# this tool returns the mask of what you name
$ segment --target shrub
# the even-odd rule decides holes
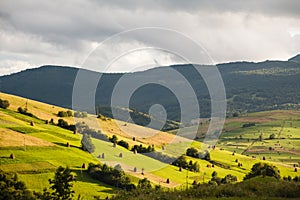
[[[244,124],[243,123],[242,128],[252,127],[250,126],[255,126],[256,124],[252,122]]]
[[[74,117],[80,118],[84,118],[87,117],[87,112],[83,112],[77,111],[74,113]]]
[[[275,134],[273,133],[274,134],[270,134],[269,139],[275,139]]]
[[[150,181],[146,178],[139,180],[138,185],[137,187],[143,189],[151,189],[152,187]]]
[[[9,107],[10,104],[9,103],[7,100],[4,100],[0,99],[0,108],[1,108],[5,109]]]
[[[129,145],[126,141],[122,140],[120,141],[118,141],[117,144],[127,149],[129,149]]]
[[[26,115],[30,117],[33,117],[38,118],[35,116],[31,113],[27,112],[27,111],[26,107],[24,110],[22,107],[19,107],[18,110],[19,113]]]

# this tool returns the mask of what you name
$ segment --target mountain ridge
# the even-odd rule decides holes
[[[291,61],[282,61],[244,62],[236,62],[220,64],[216,65],[223,79],[226,91],[228,104],[227,114],[231,115],[236,112],[239,113],[278,109],[299,109],[300,85],[299,86],[300,75],[300,67],[299,63]],[[0,91],[68,108],[72,108],[72,94],[74,82],[79,68],[67,66],[58,66],[46,65],[38,68],[30,69],[20,72],[0,77]],[[182,81],[188,81],[196,93],[201,112],[201,117],[210,117],[210,96],[205,82],[196,69],[200,65],[183,64],[169,66],[182,74],[185,80],[175,80],[165,75],[168,66],[164,66],[142,71],[125,74],[130,78],[137,78],[138,80],[151,79],[161,82],[168,81],[175,87],[182,87]],[[160,104],[164,106],[170,120],[180,121],[180,105],[175,95],[166,87],[152,84],[141,86],[132,96],[129,107],[141,112],[147,113],[152,105],[156,104]],[[94,108],[89,108],[88,112],[95,113],[101,113],[101,109],[97,108],[110,106],[112,92],[116,84],[125,73],[102,73],[86,70],[87,73],[101,76],[101,84],[98,84],[95,96],[96,104]]]

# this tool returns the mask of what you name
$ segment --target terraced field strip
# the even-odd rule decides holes
[[[6,172],[10,172],[27,173],[40,173],[44,172],[55,171],[56,170],[56,166],[55,166],[50,163],[45,161],[46,162],[40,162],[26,163],[8,164],[1,164],[0,166],[0,170],[2,170]]]

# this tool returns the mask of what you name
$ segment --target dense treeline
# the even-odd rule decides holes
[[[137,187],[133,184],[132,184],[128,176],[127,177],[120,165],[117,165],[113,168],[105,164],[94,164],[90,163],[88,169],[88,173],[89,173],[91,177],[107,184],[123,189],[128,190],[132,190],[136,188]]]
[[[270,177],[263,178],[261,177],[256,177],[239,183],[231,184],[223,184],[217,185],[206,183],[208,184],[197,184],[187,190],[169,190],[155,189],[134,190],[130,192],[121,192],[110,200],[129,200],[142,199],[146,200],[159,199],[181,199],[185,200],[192,199],[219,198],[226,197],[235,197],[238,199],[250,198],[257,199],[267,199],[279,197],[280,198],[300,198],[300,183],[290,182],[280,180]]]

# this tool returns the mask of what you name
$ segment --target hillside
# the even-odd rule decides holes
[[[298,147],[294,150],[292,158],[285,154],[281,154],[281,158],[272,155],[276,160],[270,159],[262,160],[263,154],[255,158],[250,156],[254,152],[249,152],[244,155],[240,154],[249,136],[248,131],[238,134],[243,134],[243,140],[235,140],[234,144],[240,148],[234,150],[228,141],[233,141],[241,124],[254,121],[261,123],[257,126],[272,127],[276,130],[275,124],[280,125],[281,120],[286,120],[285,116],[290,116],[293,120],[293,129],[288,133],[293,135],[289,140],[280,138],[280,145],[293,140],[295,146],[298,146],[300,129],[298,125],[299,112],[282,111],[257,113],[239,118],[231,118],[227,120],[220,142],[215,149],[210,149],[211,161],[189,157],[188,160],[199,164],[200,172],[194,172],[185,170],[179,171],[177,167],[173,166],[139,153],[135,154],[127,149],[118,145],[114,148],[111,142],[101,140],[93,138],[93,142],[96,148],[92,155],[81,150],[80,139],[82,135],[45,123],[44,119],[34,118],[17,113],[16,109],[27,101],[28,110],[38,117],[45,116],[47,119],[57,117],[55,112],[65,109],[6,94],[0,93],[0,99],[9,99],[10,105],[9,109],[0,109],[0,132],[1,136],[0,145],[0,169],[5,171],[18,173],[19,177],[30,189],[40,191],[48,185],[48,179],[53,177],[53,173],[58,166],[69,166],[77,176],[75,187],[76,194],[81,194],[89,199],[96,195],[103,198],[112,194],[116,193],[117,189],[92,179],[81,166],[84,163],[106,163],[113,167],[119,163],[125,172],[130,176],[135,185],[140,178],[146,178],[154,184],[172,188],[184,188],[187,181],[189,188],[194,181],[201,182],[207,182],[211,179],[211,175],[215,170],[221,178],[228,174],[235,175],[240,182],[256,162],[265,162],[274,164],[279,168],[282,176],[297,176],[300,172],[294,172],[293,164],[299,162]],[[136,145],[153,145],[157,151],[164,146],[168,147],[163,153],[170,155],[175,155],[176,151],[186,148],[185,141],[190,146],[200,149],[206,146],[197,140],[190,143],[183,138],[171,143],[174,138],[173,134],[162,132],[128,123],[125,127],[124,122],[106,118],[96,118],[93,114],[87,117],[78,119],[70,117],[63,118],[71,122],[83,121],[92,128],[99,129],[102,133],[109,136],[116,135],[118,139],[127,141],[130,146]],[[14,153],[15,159],[9,159],[10,153]],[[244,165],[242,167],[238,166],[237,160]],[[283,130],[280,137],[284,137],[286,133]],[[132,140],[132,135],[136,135],[136,141]],[[171,183],[166,183],[166,179],[170,179]],[[67,141],[71,147],[66,147]],[[30,126],[31,122],[34,122],[34,126]],[[271,121],[274,125],[267,124]],[[101,156],[104,152],[105,158]],[[232,151],[236,151],[235,156]],[[269,142],[266,138],[265,143]],[[137,171],[132,170],[136,167]],[[213,162],[215,166],[211,167]],[[141,174],[143,168],[144,174]],[[286,159],[290,159],[287,163]]]
[[[300,86],[299,82],[300,78],[300,67],[296,57],[286,61],[268,61],[256,63],[250,62],[236,62],[217,65],[223,79],[225,85],[228,105],[226,113],[230,116],[236,112],[240,113],[284,109],[299,109]],[[0,77],[0,91],[68,108],[72,108],[72,93],[74,82],[78,69],[70,67],[50,66],[44,66],[34,69],[30,69],[17,73]],[[130,108],[144,113],[148,113],[150,107],[154,104],[160,104],[164,106],[169,120],[180,121],[180,108],[179,103],[176,97],[171,91],[166,88],[156,84],[149,84],[139,88],[133,95],[130,100]],[[191,65],[176,65],[170,67],[181,73],[188,81],[193,88],[197,96],[199,102],[201,113],[201,117],[210,117],[210,97],[207,88],[203,79]],[[125,74],[119,73],[114,74],[102,74],[100,83],[97,88],[95,99],[96,103],[96,107],[88,108],[83,108],[91,113],[102,113],[107,116],[111,116],[110,105],[112,92],[116,83]],[[173,79],[173,77],[167,76],[167,67],[160,67],[149,70],[125,75],[130,80],[157,80],[157,83],[171,82],[172,87],[182,88],[182,80]],[[89,71],[85,72],[91,76],[100,76],[100,73]],[[139,124],[147,124],[148,118],[143,118]],[[134,120],[138,121],[142,115],[138,115]],[[92,94],[87,89],[86,94]],[[121,117],[123,121],[127,121]]]

